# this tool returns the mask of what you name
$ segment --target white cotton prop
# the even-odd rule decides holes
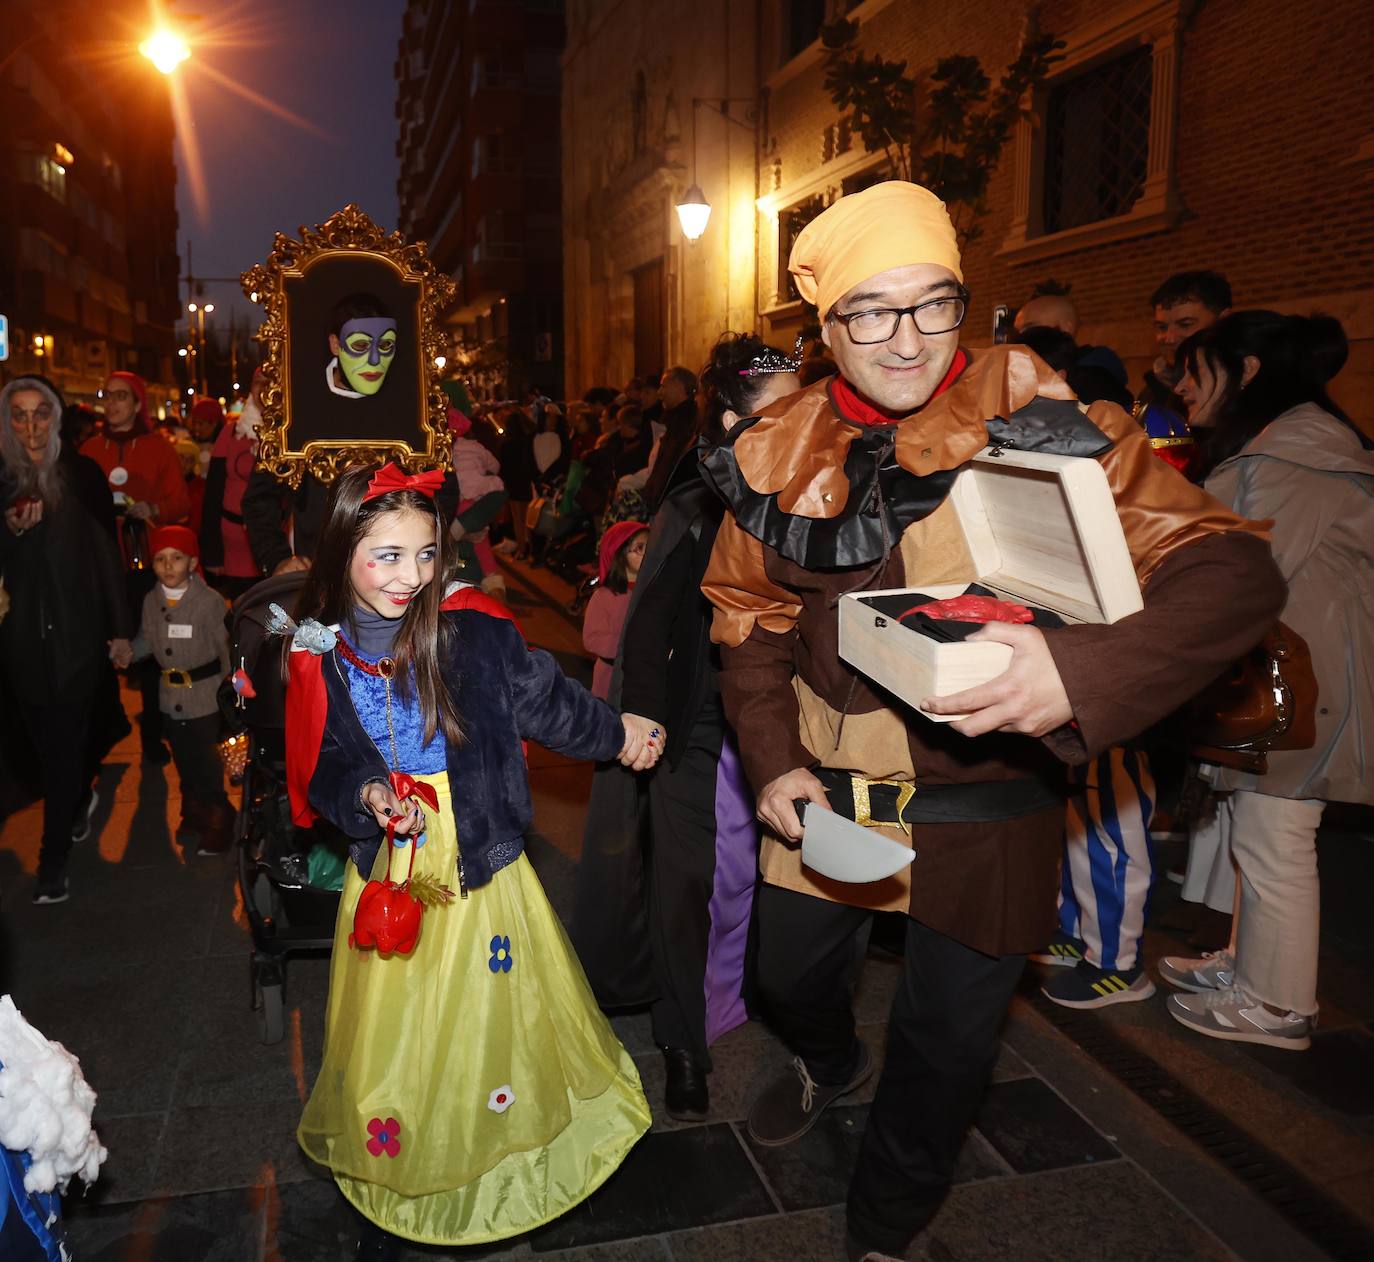
[[[31,1164],[23,1182],[28,1192],[48,1193],[58,1189],[64,1192],[74,1175],[92,1184],[108,1154],[90,1125],[97,1096],[82,1075],[78,1059],[60,1044],[48,1040],[23,1018],[9,995],[0,996],[0,1116],[0,1146],[30,1155]]]

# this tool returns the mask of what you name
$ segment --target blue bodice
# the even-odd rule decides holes
[[[397,769],[413,775],[436,774],[446,770],[446,750],[442,732],[437,732],[429,744],[424,743],[424,724],[420,705],[412,684],[409,696],[402,698],[393,679],[391,689],[391,713],[396,745]],[[391,746],[386,714],[386,681],[359,668],[338,654],[352,701],[362,727],[390,766]],[[359,658],[374,664],[380,657],[365,654],[350,645]]]

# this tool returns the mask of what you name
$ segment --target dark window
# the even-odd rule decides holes
[[[797,237],[810,221],[825,209],[825,203],[818,194],[780,211],[778,218],[778,301],[782,303],[800,300],[800,296],[788,267],[791,251]]]
[[[633,287],[634,336],[634,374],[641,376],[649,376],[662,371],[664,360],[664,272],[663,259],[659,258],[631,272]]]
[[[844,178],[841,185],[842,195],[847,196],[864,190],[875,185],[893,179],[892,174],[884,165],[880,165]]]
[[[825,0],[790,0],[788,7],[788,18],[783,60],[787,61],[798,55],[819,37],[820,29],[824,21],[826,7]]]
[[[1147,46],[1113,60],[1081,76],[1050,88],[1046,126],[1043,219],[1046,234],[1061,231],[1127,213],[1141,195],[1147,171],[1152,75],[1152,52]]]

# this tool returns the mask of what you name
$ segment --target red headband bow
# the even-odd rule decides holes
[[[370,480],[363,498],[363,504],[388,492],[409,490],[417,492],[433,499],[443,483],[445,475],[443,470],[436,469],[409,476],[394,462],[389,462],[378,470]]]

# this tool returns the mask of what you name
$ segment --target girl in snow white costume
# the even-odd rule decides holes
[[[359,1257],[394,1257],[396,1236],[444,1245],[480,1243],[531,1231],[582,1201],[614,1171],[651,1121],[635,1067],[598,1010],[568,941],[522,849],[532,810],[521,743],[527,738],[572,756],[649,767],[663,746],[662,733],[647,720],[617,713],[563,676],[548,653],[529,649],[502,606],[470,589],[442,599],[446,533],[433,502],[441,473],[408,475],[389,465],[348,470],[335,481],[311,574],[298,603],[299,625],[283,617],[281,630],[292,634],[287,697],[288,778],[294,819],[305,826],[319,813],[353,838],[334,942],[323,1064],[298,1130],[307,1155],[330,1168],[344,1195],[367,1219]]]

